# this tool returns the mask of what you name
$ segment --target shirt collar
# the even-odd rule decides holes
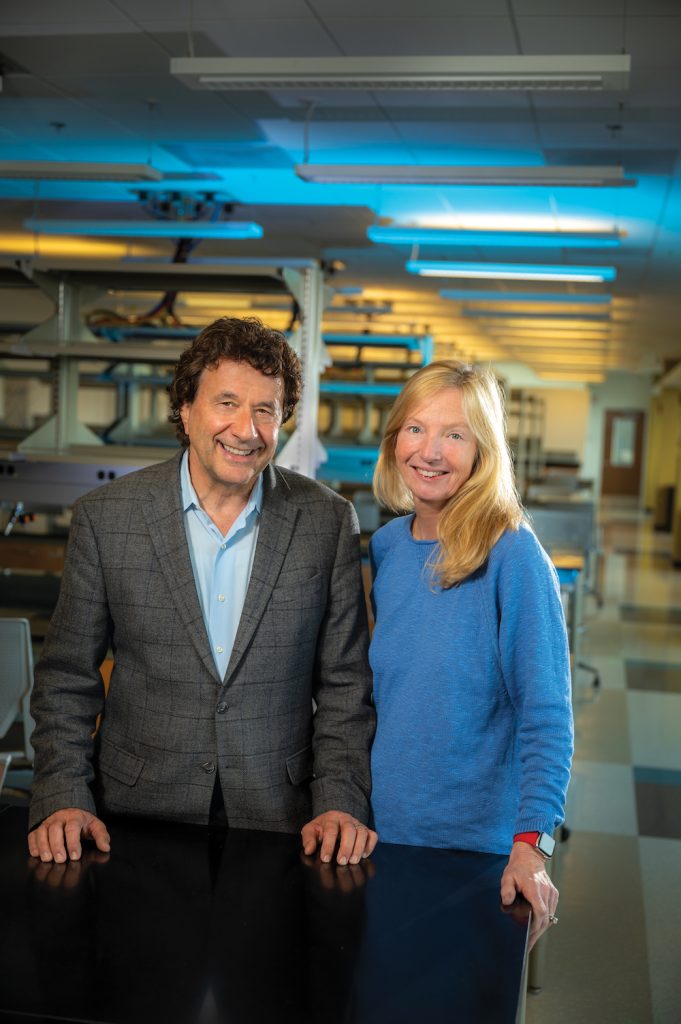
[[[186,449],[181,459],[180,474],[182,505],[183,511],[186,512],[193,508],[202,509],[201,505],[192,483],[189,470],[189,450]],[[258,476],[242,514],[245,520],[254,510],[258,514],[262,511],[263,488],[263,476],[261,472]]]

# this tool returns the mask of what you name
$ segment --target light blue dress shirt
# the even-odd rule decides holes
[[[180,477],[185,526],[194,577],[213,657],[220,677],[224,678],[232,651],[249,583],[258,535],[263,491],[262,474],[258,478],[245,507],[224,537],[201,505],[191,482],[187,450],[181,461]]]

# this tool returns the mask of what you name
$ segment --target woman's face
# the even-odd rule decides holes
[[[406,485],[413,496],[416,513],[441,512],[448,501],[470,477],[477,451],[476,443],[463,411],[461,390],[448,387],[437,393],[424,404],[413,408],[398,432],[395,450],[396,465]]]

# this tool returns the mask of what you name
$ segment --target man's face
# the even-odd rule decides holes
[[[180,412],[184,429],[190,440],[189,463],[192,482],[200,498],[217,487],[228,493],[248,498],[258,476],[274,456],[282,417],[284,387],[282,377],[267,376],[246,363],[224,360],[213,368],[207,368],[202,372],[194,400],[182,406]]]

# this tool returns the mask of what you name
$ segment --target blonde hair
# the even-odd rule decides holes
[[[461,392],[463,411],[476,442],[476,453],[470,477],[449,500],[439,517],[438,526],[439,553],[433,565],[436,580],[443,589],[457,584],[481,566],[505,530],[517,530],[525,516],[515,487],[511,455],[506,440],[506,427],[503,394],[494,374],[457,361],[444,360],[431,363],[417,371],[404,386],[389,415],[373,480],[374,494],[381,505],[398,514],[414,510],[413,496],[405,484],[397,465],[395,455],[396,440],[400,430],[415,409],[421,407],[443,390],[456,389]]]

